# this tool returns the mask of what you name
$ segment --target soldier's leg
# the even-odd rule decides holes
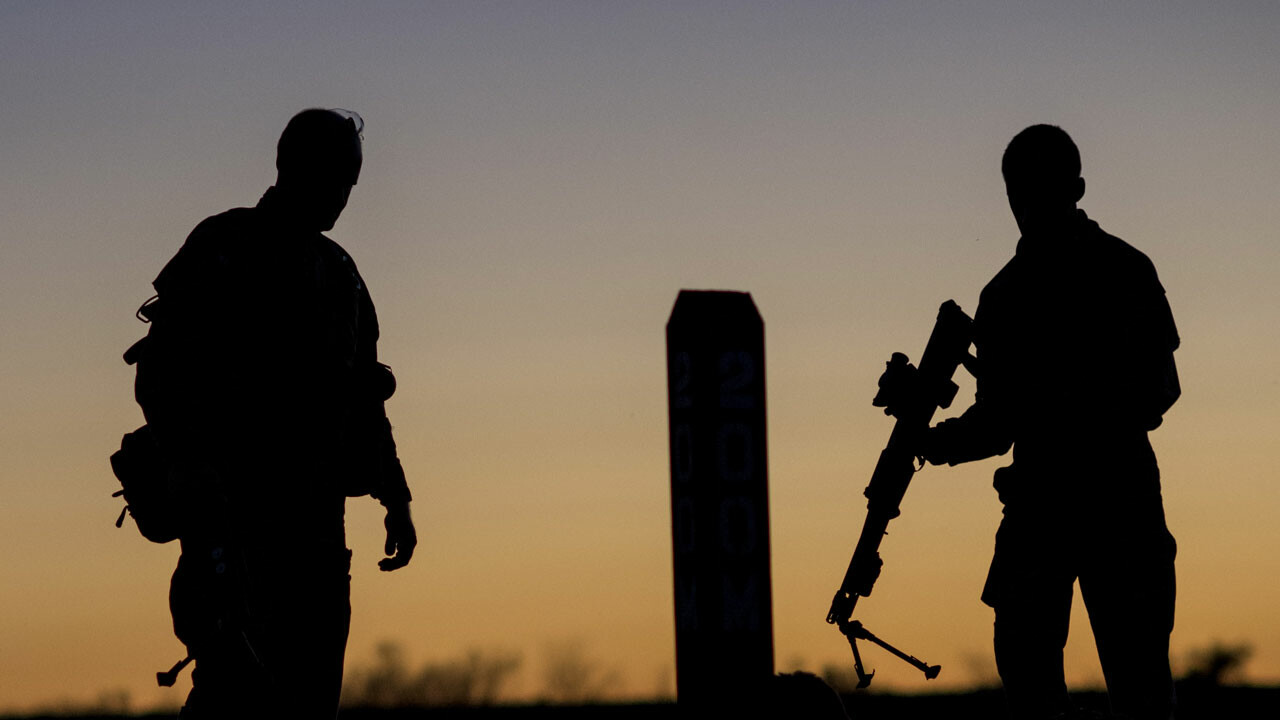
[[[282,691],[294,717],[330,720],[336,716],[340,698],[344,665],[344,657],[350,622],[349,592],[346,588],[338,589],[328,588],[325,596],[312,598],[313,606],[301,615],[291,634],[290,656],[284,659],[281,674]]]
[[[1021,518],[1007,511],[997,535],[995,555],[983,594],[983,601],[995,610],[994,637],[995,656],[1011,717],[1017,720],[1039,720],[1056,716],[1070,709],[1063,669],[1063,652],[1068,634],[1074,577],[1067,566],[1053,533],[1037,526],[1032,517]]]
[[[287,585],[277,585],[271,608],[270,645],[265,649],[276,686],[274,690],[278,704],[288,717],[331,720],[337,712],[341,689],[345,650],[350,621],[349,582],[349,551],[344,550],[338,558],[323,562],[307,562],[287,573]]]
[[[1125,525],[1080,573],[1081,589],[1093,630],[1113,711],[1132,720],[1166,720],[1173,716],[1175,698],[1168,656],[1170,635],[1174,624],[1175,586],[1174,557],[1177,547],[1164,525],[1162,512],[1157,522]]]
[[[227,574],[215,575],[211,568],[204,568],[194,559],[199,553],[185,547],[171,584],[170,603],[176,633],[194,660],[192,688],[179,716],[185,720],[197,720],[205,718],[247,718],[266,717],[264,702],[269,694],[269,685],[255,648],[260,644],[260,638],[250,636],[248,630],[231,621],[231,617],[239,617],[239,608],[227,598],[238,593],[227,589],[234,580]]]
[[[193,686],[179,715],[180,720],[203,720],[207,718],[264,718],[273,716],[269,705],[269,691],[262,669],[244,646],[233,638],[222,637],[214,639],[192,650],[195,658],[195,666],[192,672]]]

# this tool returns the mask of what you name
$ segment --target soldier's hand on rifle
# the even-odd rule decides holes
[[[409,503],[405,501],[388,505],[384,523],[387,531],[384,551],[387,557],[378,561],[379,568],[384,571],[392,571],[406,566],[412,557],[417,542],[416,531],[410,514]]]
[[[922,458],[927,462],[934,465],[940,465],[948,463],[953,451],[948,433],[941,427],[944,423],[927,428],[920,438],[920,445],[917,451]]]
[[[945,420],[925,431],[919,440],[916,453],[931,464],[938,465],[947,464],[952,466],[1004,454],[1009,451],[1012,442],[1007,431],[987,421],[976,405],[961,416]]]

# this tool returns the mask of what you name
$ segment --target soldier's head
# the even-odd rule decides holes
[[[322,232],[331,229],[347,204],[352,187],[357,183],[362,163],[361,136],[363,122],[357,114],[342,110],[308,109],[297,114],[288,122],[278,142],[276,165],[278,173],[276,187],[288,196],[290,203],[306,224]]]
[[[1020,230],[1024,235],[1037,233],[1069,221],[1085,191],[1085,182],[1081,174],[1081,163],[1078,149],[1068,134],[1056,125],[1038,124],[1024,129],[1013,138],[1005,150],[1002,161],[1002,172],[1011,209]]]

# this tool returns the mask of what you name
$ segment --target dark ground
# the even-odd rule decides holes
[[[654,703],[649,704],[574,706],[542,705],[477,708],[385,709],[345,709],[339,716],[341,720],[491,720],[584,720],[588,718],[608,720],[664,720],[678,717],[675,704]],[[958,694],[899,695],[873,693],[857,693],[843,696],[852,720],[929,720],[959,718],[1004,718],[1003,699],[998,689]],[[1182,686],[1179,690],[1179,720],[1273,720],[1280,715],[1280,687],[1220,687],[1202,688]],[[1098,692],[1072,693],[1078,705],[1106,710],[1105,694]],[[109,715],[76,715],[83,720],[120,720],[127,717],[143,717],[170,720],[172,715],[154,714],[135,716]],[[7,720],[32,720],[64,716],[2,716]]]

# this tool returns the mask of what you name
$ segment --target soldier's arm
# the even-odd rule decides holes
[[[922,454],[929,463],[954,465],[1006,454],[1012,445],[1012,434],[1002,421],[997,410],[979,394],[975,402],[961,416],[940,422],[926,432]]]
[[[377,416],[373,420],[379,436],[377,445],[381,458],[370,494],[386,508],[385,520],[386,536],[384,552],[388,556],[378,561],[379,568],[384,571],[391,571],[406,566],[411,559],[417,544],[416,531],[409,508],[412,499],[401,463],[397,455],[391,427],[386,417],[384,405],[380,401],[377,405]]]
[[[357,424],[370,434],[367,440],[373,451],[372,476],[368,478],[368,493],[386,508],[385,526],[387,534],[384,549],[386,556],[377,563],[382,571],[391,571],[406,566],[411,559],[417,544],[416,531],[409,508],[412,497],[397,451],[391,425],[385,411],[385,403],[396,390],[396,382],[390,368],[377,360],[376,345],[379,334],[376,312],[364,283],[356,274],[360,289],[361,317],[356,361],[359,368],[361,383]]]
[[[365,435],[363,442],[372,452],[370,475],[362,480],[367,492],[387,508],[408,504],[412,499],[385,407],[386,402],[396,391],[396,380],[390,367],[378,361],[376,346],[379,334],[376,312],[362,280],[360,286],[360,321],[356,361],[359,387],[356,425]]]
[[[1135,355],[1127,370],[1133,375],[1123,380],[1135,397],[1131,399],[1139,420],[1144,430],[1153,430],[1161,425],[1163,416],[1180,397],[1181,389],[1173,354],[1180,345],[1180,339],[1165,290],[1159,281],[1153,264],[1143,255],[1141,292],[1136,303],[1136,312],[1130,333]]]
[[[921,453],[929,463],[954,465],[1005,454],[1012,445],[1012,430],[1008,424],[1006,374],[1002,365],[1004,352],[999,338],[992,337],[985,324],[981,302],[975,316],[975,343],[977,361],[970,369],[975,372],[976,384],[975,402],[958,417],[942,421],[926,432]]]
[[[390,423],[385,413],[385,407],[381,401],[367,410],[368,415],[365,421],[372,427],[376,457],[374,475],[370,478],[369,495],[388,508],[399,505],[407,505],[412,499],[403,468],[398,455]]]

